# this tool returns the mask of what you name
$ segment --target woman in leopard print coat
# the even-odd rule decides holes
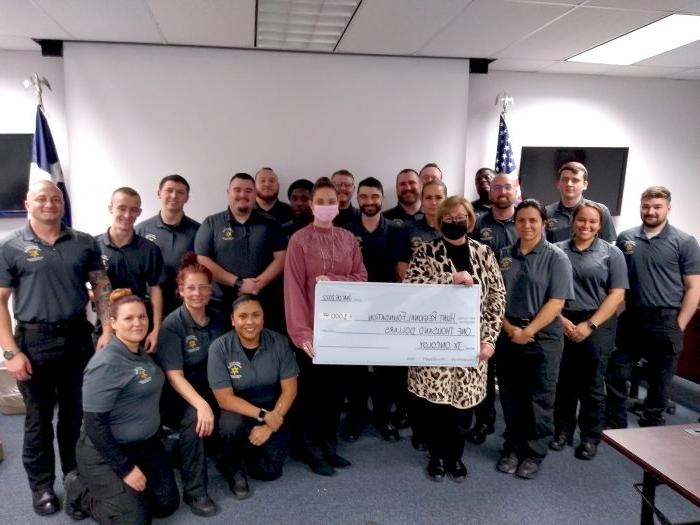
[[[437,284],[477,284],[481,287],[480,346],[480,361],[476,367],[410,367],[408,374],[408,389],[415,397],[419,427],[426,438],[431,457],[427,472],[432,480],[441,481],[446,474],[455,481],[464,481],[467,471],[461,460],[464,447],[464,439],[461,429],[470,427],[472,408],[483,400],[486,393],[487,361],[493,354],[505,309],[505,289],[497,261],[490,248],[466,237],[466,233],[474,226],[476,217],[470,202],[461,197],[450,197],[443,202],[438,213],[438,224],[443,236],[432,241],[422,243],[416,247],[404,279],[408,283]]]

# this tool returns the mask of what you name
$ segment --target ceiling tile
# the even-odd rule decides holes
[[[686,45],[636,63],[635,65],[646,66],[681,67],[687,68],[700,67],[700,40]]]
[[[55,20],[78,40],[85,40],[125,42],[163,43],[163,39],[159,32],[149,8],[143,0],[121,0],[117,1],[103,0],[33,0]]]
[[[504,0],[476,0],[420,51],[421,55],[475,57],[492,57],[500,50],[520,39],[570,10],[570,6],[515,3]]]
[[[671,78],[678,79],[696,80],[700,80],[700,68],[694,68],[690,69],[684,70],[671,76]]]
[[[535,72],[552,65],[556,63],[552,61],[520,59],[498,59],[490,64],[489,65],[489,70],[515,71],[528,72]]]
[[[40,50],[40,46],[29,37],[11,36],[0,35],[0,49],[5,50],[15,50],[38,51]]]
[[[227,0],[146,0],[167,43],[233,47],[253,47],[255,34],[255,0],[238,0],[234,2]]]
[[[583,74],[601,74],[620,67],[616,65],[599,64],[559,61],[539,71],[547,73]]]
[[[700,15],[700,0],[694,0],[694,1],[687,3],[687,5],[683,7],[680,11],[681,12],[689,14],[695,14]]]
[[[653,11],[672,12],[688,5],[689,0],[590,0],[585,6],[594,6],[609,7],[633,10],[646,10]]]
[[[336,49],[341,52],[412,55],[419,50],[438,32],[465,8],[472,0],[442,0],[438,2],[430,2],[423,0],[381,0],[381,1],[362,2]]]
[[[627,11],[611,9],[579,7],[563,17],[525,39],[512,45],[498,54],[498,57],[563,60],[592,48],[636,29],[662,17],[661,13],[655,12]]]
[[[646,66],[628,65],[630,66],[623,66],[604,73],[605,75],[637,77],[650,77],[661,78],[670,77],[678,73],[682,72],[685,68],[671,68]]]
[[[0,35],[19,36],[24,36],[32,38],[63,39],[71,37],[68,33],[48,15],[33,3],[25,0],[2,0],[0,20]]]

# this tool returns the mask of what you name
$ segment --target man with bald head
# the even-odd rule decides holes
[[[271,216],[281,225],[291,220],[293,216],[290,205],[279,200],[279,180],[277,175],[271,167],[263,167],[256,173],[255,178],[256,201],[255,208],[260,211],[266,213]]]
[[[94,351],[91,336],[93,328],[86,318],[85,310],[89,299],[85,283],[90,282],[100,316],[106,323],[107,309],[106,304],[111,287],[100,260],[100,250],[91,236],[61,225],[65,207],[62,191],[52,182],[40,181],[30,187],[25,203],[29,216],[28,224],[0,242],[0,342],[8,371],[17,381],[26,406],[23,460],[31,491],[34,511],[41,516],[56,513],[61,506],[52,488],[55,480],[54,433],[53,423],[54,409],[58,403],[57,441],[63,476],[76,468],[75,449],[82,420],[81,388],[83,371]],[[11,296],[16,326],[13,334],[9,307]],[[103,346],[112,333],[105,333],[97,344]]]

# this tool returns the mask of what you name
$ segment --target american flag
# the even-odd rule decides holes
[[[509,174],[517,169],[507,126],[504,117],[503,112],[500,116],[495,167],[496,173],[502,173]],[[513,181],[516,187],[516,202],[520,202],[522,199],[519,177],[514,177]]]

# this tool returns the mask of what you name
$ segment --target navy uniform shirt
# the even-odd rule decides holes
[[[165,371],[182,370],[187,381],[201,394],[208,389],[207,370],[207,362],[209,347],[214,340],[230,329],[230,324],[226,325],[224,319],[214,312],[207,312],[208,320],[205,325],[199,326],[192,318],[186,306],[182,305],[165,318],[159,333],[158,350],[155,356],[156,360]]]
[[[491,204],[489,200],[478,199],[471,202],[474,212],[478,215],[486,213],[491,210]]]
[[[572,265],[574,292],[575,298],[567,301],[564,309],[571,311],[595,311],[606,298],[610,289],[629,289],[629,284],[626,263],[620,250],[615,247],[597,237],[585,251],[578,250],[573,239],[560,242],[556,244],[568,257]]]
[[[347,223],[357,219],[360,217],[360,210],[351,205],[347,208],[339,209],[339,213],[333,221],[334,226],[340,227],[344,227]]]
[[[136,225],[135,233],[156,244],[160,249],[164,264],[165,274],[165,282],[161,284],[163,291],[164,304],[163,313],[167,315],[181,304],[177,297],[176,291],[177,287],[176,281],[177,273],[181,265],[183,256],[186,252],[194,250],[194,239],[200,224],[185,215],[177,225],[169,225],[163,222],[159,212],[154,216]]]
[[[515,226],[514,215],[509,219],[502,221],[494,218],[491,210],[478,216],[473,232],[468,236],[488,246],[497,254],[503,248],[515,244],[518,239],[518,235]]]
[[[519,242],[511,246],[502,249],[499,253],[499,262],[507,293],[506,316],[525,319],[532,319],[549,299],[560,299],[569,300],[574,299],[571,264],[565,254],[558,248],[542,238],[532,251],[525,255],[520,252]]]
[[[13,311],[15,319],[25,322],[60,322],[84,318],[88,295],[85,283],[89,282],[89,272],[103,270],[98,245],[90,235],[68,228],[63,229],[53,246],[47,244],[35,235],[29,224],[0,241],[0,287],[13,288]]]
[[[576,206],[569,208],[564,207],[560,200],[546,206],[546,213],[548,218],[546,222],[546,235],[549,242],[554,243],[566,240],[572,237],[572,233],[571,226],[573,221],[572,214]],[[603,203],[596,203],[603,208],[604,219],[599,236],[610,243],[614,243],[616,238],[616,233],[612,219],[608,208]]]
[[[628,270],[630,287],[626,297],[627,308],[641,307],[646,308],[680,308],[685,292],[683,276],[700,274],[700,250],[697,239],[667,223],[659,234],[649,239],[640,226],[622,232],[617,239],[617,245],[625,256]]]
[[[420,209],[414,214],[412,215],[406,212],[404,208],[398,203],[395,207],[383,212],[383,216],[389,220],[391,220],[400,223],[419,221],[424,218],[424,212]]]
[[[311,215],[305,215],[300,217],[296,217],[292,220],[288,221],[282,225],[283,232],[287,238],[291,238],[292,235],[312,222],[313,218]]]
[[[264,328],[260,338],[260,344],[250,361],[247,356],[235,331],[231,331],[215,340],[210,347],[208,361],[208,374],[209,384],[212,389],[232,388],[236,395],[256,405],[273,403],[278,399],[281,392],[280,380],[298,376],[299,371],[294,354],[288,339],[280,334]]]
[[[118,443],[127,443],[146,440],[158,431],[160,424],[159,404],[161,392],[164,382],[164,373],[141,348],[138,353],[131,352],[118,338],[113,337],[103,349],[92,357],[85,370],[82,390],[83,408],[85,412],[100,413],[109,412],[109,423],[111,432]]]
[[[395,268],[398,257],[401,238],[402,227],[382,216],[378,226],[372,233],[363,226],[361,218],[347,223],[344,227],[355,235],[361,251],[369,282],[396,282],[397,278]]]
[[[292,210],[290,205],[281,201],[278,199],[275,203],[270,210],[265,210],[259,206],[256,201],[255,209],[262,213],[266,213],[274,219],[281,225],[293,219],[293,215]]]
[[[412,221],[404,223],[401,237],[398,257],[398,261],[402,262],[409,263],[416,248],[422,242],[428,242],[437,239],[441,237],[441,232],[428,224],[425,218],[416,221]]]
[[[253,210],[248,220],[244,224],[237,221],[228,208],[224,211],[207,217],[202,224],[195,238],[195,249],[196,253],[210,258],[224,269],[242,279],[256,277],[263,272],[272,261],[274,252],[286,250],[287,240],[280,225],[268,215]],[[228,302],[232,297],[232,288],[215,282],[213,295],[218,300]]]

